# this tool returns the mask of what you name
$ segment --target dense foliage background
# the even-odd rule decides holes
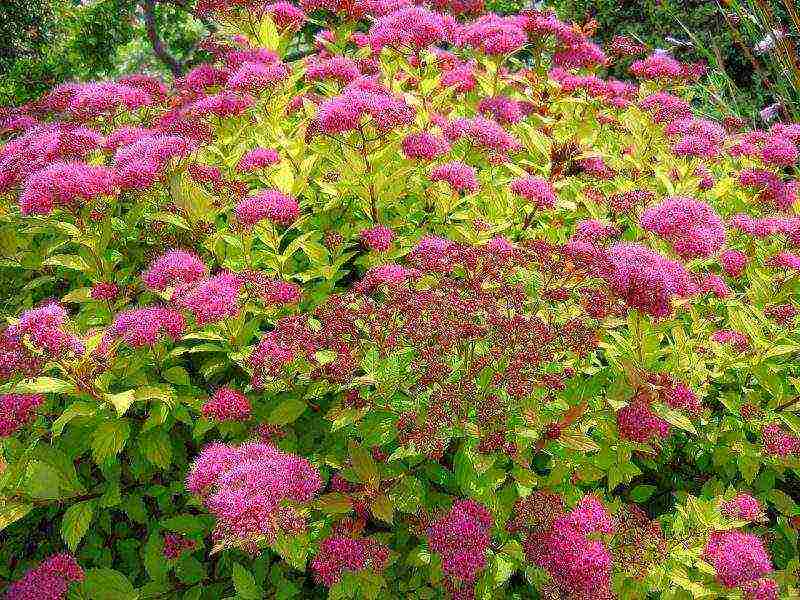
[[[799,597],[800,461],[800,217],[797,210],[800,127],[777,108],[753,129],[723,101],[724,76],[697,62],[700,47],[655,52],[667,25],[645,27],[639,40],[631,22],[609,29],[620,7],[592,2],[596,24],[573,2],[576,24],[547,11],[502,7],[503,18],[472,2],[319,1],[263,3],[205,0],[194,6],[162,2],[17,5],[3,61],[43,93],[10,83],[9,96],[30,101],[0,112],[0,531],[0,577],[8,600],[351,598],[621,600],[713,598],[768,600]],[[653,4],[640,19],[666,19],[674,5]]]

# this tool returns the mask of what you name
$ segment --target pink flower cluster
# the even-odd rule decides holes
[[[634,61],[631,65],[630,70],[633,75],[642,79],[681,80],[696,80],[703,76],[707,70],[706,66],[697,64],[693,65],[685,64],[679,62],[668,54],[663,53],[655,53],[645,59]]]
[[[170,287],[178,287],[194,283],[207,276],[207,268],[204,262],[194,253],[183,250],[171,250],[156,258],[142,275],[142,279],[147,287],[154,290],[163,291]]]
[[[185,320],[182,314],[169,308],[156,306],[132,309],[119,313],[115,318],[112,324],[105,333],[98,352],[103,353],[109,350],[112,343],[118,340],[133,348],[152,346],[160,339],[165,336],[175,340],[181,336],[186,327]]]
[[[369,42],[374,51],[378,52],[385,47],[390,47],[402,52],[416,52],[435,44],[449,40],[450,36],[448,32],[452,26],[443,15],[429,10],[421,6],[406,6],[380,17],[373,25],[368,32]]]
[[[755,535],[734,531],[718,531],[711,534],[703,552],[703,558],[712,564],[716,571],[718,581],[723,585],[730,588],[759,579],[772,571],[772,563],[761,539]]]
[[[655,233],[670,242],[676,253],[684,259],[703,257],[709,257],[721,249],[725,241],[725,228],[722,220],[710,206],[691,198],[675,197],[666,200],[660,204],[649,208],[641,215],[640,224],[644,229]]]
[[[617,422],[620,438],[640,443],[649,443],[669,436],[670,424],[655,414],[646,401],[636,397],[632,402],[617,412]]]
[[[384,252],[388,251],[395,237],[395,235],[391,228],[379,225],[374,227],[367,229],[361,231],[360,235],[363,245],[370,250],[378,252]]]
[[[275,190],[267,190],[253,196],[249,196],[237,204],[234,210],[237,221],[246,228],[252,228],[261,221],[266,219],[278,225],[289,226],[300,216],[300,210],[296,199]]]
[[[442,181],[448,184],[453,191],[460,193],[475,193],[479,188],[475,168],[458,161],[454,161],[437,166],[432,169],[429,176],[430,181]]]
[[[493,520],[487,509],[473,500],[460,500],[455,503],[449,512],[430,526],[428,530],[428,540],[431,551],[441,554],[443,573],[464,582],[473,582],[486,566],[486,555],[490,542],[490,532]]]
[[[317,122],[321,131],[330,135],[343,133],[357,130],[368,120],[382,133],[413,122],[415,115],[414,109],[407,105],[403,99],[392,95],[385,91],[374,89],[361,89],[357,87],[347,87],[341,95],[328,99],[320,105],[317,116]]]
[[[10,436],[23,427],[35,419],[35,411],[44,401],[44,397],[39,394],[0,394],[0,438]]]
[[[611,563],[612,559],[608,549],[598,535],[612,535],[616,524],[596,496],[585,496],[571,512],[554,518],[550,528],[542,532],[529,534],[523,543],[527,558],[537,566],[548,571],[557,587],[569,596],[579,598],[605,598],[610,596]]]
[[[6,589],[5,600],[62,600],[66,598],[70,583],[83,581],[85,574],[72,555],[64,554],[56,554],[45,560],[37,567],[28,571],[21,579],[13,583]]]
[[[186,138],[174,135],[157,134],[140,138],[131,144],[120,147],[116,153],[114,159],[117,184],[124,189],[144,189],[151,186],[160,176],[173,159],[178,159],[187,157],[194,151],[195,145]]]
[[[487,13],[473,22],[465,25],[456,34],[455,43],[463,47],[471,47],[479,50],[488,55],[504,55],[513,53],[519,50],[526,44],[528,37],[524,28],[525,22],[524,17],[518,17],[514,16],[502,17],[492,13]]]
[[[243,285],[243,281],[240,275],[229,272],[222,272],[216,275],[177,289],[175,294],[177,306],[187,310],[192,313],[198,326],[218,322],[226,318],[238,316],[240,309],[240,295]]]
[[[711,334],[711,340],[724,345],[730,345],[738,352],[745,352],[750,346],[748,338],[740,332],[732,330],[718,330]]]
[[[308,64],[306,68],[306,72],[305,76],[308,81],[316,81],[333,80],[345,85],[358,78],[361,74],[357,64],[351,59],[340,55],[327,58],[318,58]]]
[[[729,519],[751,521],[751,522],[759,520],[763,514],[763,508],[758,500],[749,494],[743,493],[739,493],[733,498],[723,503],[720,508],[723,515]]]
[[[681,264],[666,258],[644,246],[630,243],[619,243],[609,247],[608,256],[612,268],[608,278],[611,289],[618,296],[625,301],[628,306],[655,317],[663,317],[672,313],[671,299],[675,297],[687,297],[694,291],[688,272]]]
[[[301,299],[301,295],[299,286],[293,283],[274,278],[260,271],[248,271],[243,274],[244,279],[249,291],[264,302],[267,306],[279,306],[298,303]]]
[[[215,443],[206,447],[192,464],[187,479],[187,489],[201,498],[205,506],[218,520],[214,536],[228,543],[241,544],[250,547],[261,538],[272,542],[279,532],[290,534],[301,532],[306,525],[300,513],[286,502],[303,504],[311,501],[323,486],[318,470],[304,458],[282,452],[270,444],[248,443],[238,446]]]
[[[218,389],[202,406],[201,413],[206,418],[221,422],[226,421],[245,421],[249,419],[251,414],[251,407],[249,399],[239,391],[226,387]]]
[[[526,177],[511,181],[510,188],[513,193],[523,198],[540,209],[552,208],[555,204],[556,198],[555,190],[550,182],[538,177]]]
[[[117,190],[114,172],[107,167],[75,162],[65,162],[57,161],[31,175],[26,181],[19,199],[20,212],[24,215],[36,214],[45,215],[50,214],[56,206],[74,209],[81,209],[81,202],[87,202],[103,197],[116,196]]]
[[[501,157],[521,147],[519,141],[498,123],[492,120],[478,116],[471,118],[457,118],[443,124],[443,132],[446,138],[451,142],[464,139],[474,146],[487,151],[495,153]]]
[[[389,549],[384,545],[372,539],[333,536],[327,538],[323,541],[317,554],[311,563],[311,567],[317,582],[329,587],[339,582],[344,572],[357,572],[369,569],[374,572],[381,572],[385,569],[389,556]]]
[[[410,134],[404,138],[401,144],[402,150],[405,156],[410,159],[421,159],[429,161],[444,155],[450,151],[450,144],[443,138],[434,134],[424,131]]]
[[[273,149],[259,147],[248,151],[240,160],[236,167],[238,172],[250,172],[273,165],[280,161],[277,151]]]
[[[76,355],[82,355],[85,350],[83,343],[76,337],[65,330],[67,311],[60,305],[53,302],[34,309],[27,310],[21,315],[18,323],[7,328],[6,334],[20,340],[24,337],[34,346],[52,358],[61,358],[64,353],[71,352]]]

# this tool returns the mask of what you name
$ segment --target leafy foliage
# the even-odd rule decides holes
[[[740,120],[703,120],[692,106],[705,68],[646,50],[632,38],[616,38],[603,49],[591,40],[592,31],[537,10],[500,18],[471,3],[307,3],[260,6],[205,0],[196,8],[220,32],[202,44],[212,57],[169,85],[147,75],[55,87],[36,102],[3,113],[0,158],[2,277],[21,283],[5,299],[7,317],[0,334],[0,526],[7,541],[0,550],[9,598],[135,599],[300,598],[541,598],[586,599],[790,598],[798,595],[800,339],[795,328],[800,278],[797,166],[800,125],[780,123],[765,131],[744,131]],[[326,24],[309,56],[295,61],[308,22]],[[637,75],[637,84],[608,78],[610,68]]]

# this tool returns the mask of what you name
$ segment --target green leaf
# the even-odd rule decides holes
[[[102,423],[95,431],[92,436],[91,447],[94,459],[98,464],[103,462],[107,459],[118,454],[124,446],[130,434],[130,426],[127,420],[115,420]]]
[[[262,591],[256,583],[255,579],[251,573],[238,563],[233,563],[232,574],[232,578],[237,594],[245,600],[260,600],[262,597]]]
[[[132,389],[116,394],[106,394],[105,396],[106,400],[114,406],[119,416],[123,416],[131,405],[136,399],[136,391]]]
[[[737,460],[739,470],[747,484],[751,484],[755,479],[761,466],[761,461],[757,458],[744,455],[740,455]]]
[[[187,535],[205,534],[207,529],[205,523],[199,517],[188,514],[180,514],[160,521],[161,526],[166,529],[175,532]]]
[[[29,462],[26,472],[26,489],[30,497],[34,499],[57,499],[61,497],[61,477],[59,471],[53,466],[37,460]]]
[[[139,440],[139,445],[146,459],[152,463],[164,469],[168,468],[172,459],[172,444],[168,433],[163,430],[151,430],[140,435]]]
[[[16,393],[42,394],[47,393],[75,393],[77,390],[74,385],[70,382],[55,378],[47,377],[41,377],[34,379],[20,382],[13,388]]]
[[[651,485],[638,485],[631,490],[630,494],[630,498],[632,502],[638,503],[642,503],[649,499],[656,490],[656,487]]]
[[[329,514],[342,514],[350,512],[352,509],[352,504],[349,498],[343,494],[336,491],[320,496],[316,503],[318,509]]]
[[[70,550],[74,552],[77,546],[86,533],[92,520],[94,512],[94,501],[85,501],[73,505],[68,508],[64,514],[62,519],[61,530],[62,537]]]
[[[32,504],[20,502],[0,500],[0,531],[4,530],[8,526],[23,518],[32,510],[34,505]]]
[[[165,580],[168,572],[168,564],[164,557],[163,552],[164,547],[161,535],[154,530],[150,535],[143,551],[143,562],[146,570],[151,579],[155,581],[161,581]]]
[[[83,584],[83,590],[90,600],[135,600],[139,597],[133,586],[126,576],[119,572],[112,569],[104,568],[91,569],[86,572]]]
[[[271,412],[268,418],[269,422],[276,425],[284,425],[292,423],[298,419],[301,414],[305,411],[306,407],[305,403],[297,399],[290,398],[285,400],[275,408]]]
[[[80,256],[74,255],[54,255],[42,262],[42,266],[56,266],[84,272],[88,272],[90,269],[86,262]]]
[[[163,378],[167,381],[175,385],[182,386],[187,386],[190,382],[189,373],[182,367],[176,366],[168,369],[163,372]]]
[[[384,493],[375,498],[371,506],[372,515],[390,524],[393,522],[394,508],[390,500]]]
[[[52,431],[54,436],[58,436],[62,434],[64,427],[73,419],[78,417],[91,416],[95,414],[97,410],[97,406],[85,401],[77,401],[70,405],[52,424]]]
[[[350,449],[351,464],[360,482],[365,484],[374,489],[377,488],[379,481],[380,481],[378,467],[370,452],[364,448],[351,442]]]

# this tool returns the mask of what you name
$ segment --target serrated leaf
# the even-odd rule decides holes
[[[164,371],[162,375],[165,380],[175,385],[182,386],[189,385],[190,381],[189,374],[183,367],[175,366]]]
[[[364,448],[353,443],[350,443],[350,452],[351,464],[360,482],[374,489],[376,489],[380,480],[378,467],[370,452]]]
[[[93,501],[85,501],[70,506],[63,515],[61,527],[61,535],[68,547],[73,552],[76,550],[77,546],[88,530],[92,520],[94,512],[94,505]]]
[[[92,435],[91,446],[94,459],[98,464],[113,456],[117,455],[125,445],[130,434],[130,424],[125,420],[115,420],[113,421],[107,421],[99,425]]]
[[[86,570],[83,589],[90,600],[136,600],[139,596],[131,583],[126,576],[116,570],[104,568]]]
[[[391,501],[389,499],[385,494],[381,494],[376,497],[371,506],[371,511],[374,516],[383,521],[390,524],[393,522],[394,508]]]
[[[52,431],[54,436],[60,436],[65,426],[74,418],[86,416],[91,416],[95,414],[97,410],[96,406],[84,401],[77,401],[70,405],[52,424]]]
[[[233,563],[232,574],[232,578],[237,594],[245,600],[258,600],[262,598],[262,591],[256,583],[255,579],[250,572],[238,563]]]
[[[638,485],[631,490],[630,494],[630,498],[633,502],[637,503],[641,503],[647,501],[652,495],[655,491],[657,487],[650,485]]]
[[[26,503],[13,501],[8,501],[0,499],[0,532],[10,525],[23,518],[33,509],[34,505],[30,503]]]
[[[74,393],[78,391],[71,382],[51,377],[39,377],[35,379],[23,381],[15,385],[14,390],[17,393],[27,393],[31,394],[42,393]]]
[[[123,416],[131,405],[136,399],[136,391],[132,389],[126,391],[114,394],[106,394],[105,399],[114,406],[119,416]]]
[[[168,468],[172,459],[172,445],[168,433],[163,430],[151,430],[140,435],[139,440],[139,444],[146,459],[152,463],[164,469]]]
[[[283,401],[271,411],[267,421],[275,425],[286,425],[292,423],[297,420],[306,408],[306,404],[298,399],[289,398]]]

